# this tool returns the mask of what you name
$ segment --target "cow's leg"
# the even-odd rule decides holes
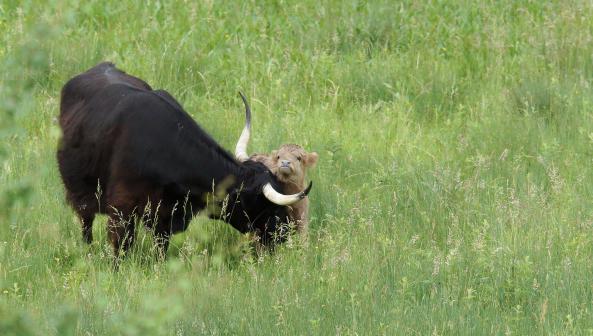
[[[66,187],[66,198],[78,216],[82,229],[82,239],[89,244],[93,241],[93,221],[97,212],[99,212],[99,206],[97,198],[95,195],[95,190],[96,188],[84,181],[64,178],[64,184]]]
[[[154,228],[154,239],[157,250],[158,255],[160,259],[164,259],[168,250],[171,235],[173,234],[171,225],[172,217],[171,213],[173,212],[171,207],[165,206],[160,209],[160,214],[157,222]]]
[[[59,171],[63,181],[66,191],[66,198],[76,213],[81,222],[83,240],[87,243],[92,243],[92,226],[95,215],[99,209],[97,198],[95,196],[98,180],[89,179],[76,173],[81,170],[80,162],[85,160],[81,160],[77,151],[72,149],[62,147],[58,151],[57,155]]]
[[[108,236],[112,245],[114,251],[114,255],[118,258],[121,252],[126,253],[132,245],[134,241],[135,232],[135,228],[133,215],[127,216],[127,218],[123,217],[126,215],[121,216],[117,215],[118,216],[110,216],[108,223]]]
[[[72,205],[77,215],[81,222],[82,234],[83,239],[86,243],[90,244],[93,240],[92,233],[92,227],[95,216],[95,214],[99,211],[97,201],[92,193],[92,192],[81,193],[75,194],[71,192],[67,192],[67,199]]]
[[[135,222],[137,218],[137,201],[136,197],[137,191],[121,184],[119,185],[111,186],[108,190],[107,202],[109,204],[107,212],[109,216],[108,227],[108,236],[111,242],[116,258],[123,252],[127,252],[134,242],[135,234]]]
[[[95,214],[85,214],[84,216],[80,215],[79,216],[81,221],[82,229],[82,233],[83,239],[87,244],[91,244],[93,240],[92,231],[92,227],[95,216]]]
[[[155,242],[159,259],[164,260],[166,257],[169,245],[171,233],[168,231],[155,231]]]
[[[172,202],[173,201],[164,202],[159,209],[158,221],[154,227],[155,244],[157,248],[160,258],[165,258],[169,245],[171,236],[176,233],[185,231],[187,228],[193,216],[192,210],[196,205],[196,203],[189,203],[189,201],[183,200]]]

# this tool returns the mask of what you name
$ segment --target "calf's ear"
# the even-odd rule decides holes
[[[308,167],[314,167],[316,164],[318,160],[318,155],[316,152],[312,152],[307,154],[305,164]]]

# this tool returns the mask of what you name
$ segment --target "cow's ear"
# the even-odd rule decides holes
[[[307,154],[306,161],[305,163],[307,167],[314,167],[316,164],[318,160],[318,155],[316,152],[312,152]]]

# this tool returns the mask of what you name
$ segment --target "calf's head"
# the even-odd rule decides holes
[[[280,182],[302,186],[306,176],[306,170],[315,166],[318,159],[318,155],[316,152],[308,153],[300,146],[295,144],[284,144],[277,150],[272,151],[267,160],[267,166],[278,179]]]

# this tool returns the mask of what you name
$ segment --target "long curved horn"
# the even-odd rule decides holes
[[[304,190],[296,194],[289,195],[285,195],[280,193],[273,188],[270,183],[266,184],[263,189],[263,194],[269,201],[278,205],[284,206],[291,205],[301,200],[307,196],[310,191],[312,187],[312,180],[308,187]]]
[[[243,93],[239,91],[241,97],[245,106],[245,110],[246,120],[244,128],[236,145],[235,154],[236,158],[241,162],[243,162],[249,159],[249,155],[247,153],[247,147],[249,140],[250,136],[251,118],[251,110],[246,98]]]

